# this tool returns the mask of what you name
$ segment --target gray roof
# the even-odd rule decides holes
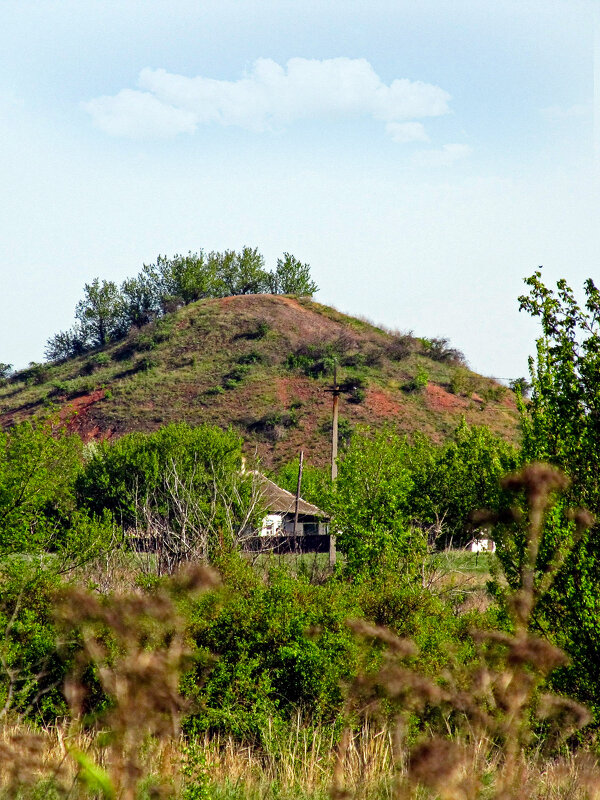
[[[294,494],[280,487],[263,475],[259,475],[259,483],[263,501],[268,511],[272,513],[295,513],[295,509],[296,499]],[[298,506],[299,514],[314,516],[324,519],[329,519],[328,515],[316,506],[300,498]]]

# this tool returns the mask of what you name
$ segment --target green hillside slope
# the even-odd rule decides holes
[[[248,452],[257,452],[266,466],[275,466],[293,457],[302,446],[313,464],[324,464],[329,458],[331,395],[324,390],[331,385],[333,364],[338,363],[338,379],[343,389],[340,401],[340,435],[342,439],[358,424],[380,425],[390,423],[408,434],[420,430],[438,441],[455,428],[462,416],[471,424],[484,424],[511,441],[517,438],[517,414],[512,393],[494,381],[470,372],[444,344],[388,332],[307,299],[261,294],[203,300],[168,315],[105,348],[59,364],[36,365],[13,376],[0,389],[0,425],[6,425],[49,408],[57,408],[63,420],[87,439],[114,437],[133,430],[151,431],[170,421],[207,422],[235,428],[244,436]]]

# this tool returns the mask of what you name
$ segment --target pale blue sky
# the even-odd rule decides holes
[[[548,281],[564,275],[576,286],[597,273],[600,238],[598,175],[593,162],[593,5],[591,0],[453,0],[346,2],[184,2],[61,0],[3,0],[0,6],[0,175],[4,192],[0,229],[0,360],[20,366],[41,359],[46,338],[69,325],[84,282],[98,276],[119,281],[162,253],[258,246],[270,267],[285,249],[312,265],[321,301],[419,335],[450,337],[478,371],[506,379],[525,373],[537,328],[516,310],[523,277],[544,263]]]

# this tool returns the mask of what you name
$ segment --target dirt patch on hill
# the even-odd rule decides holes
[[[277,378],[276,385],[276,390],[277,398],[282,407],[287,408],[295,401],[299,401],[303,403],[315,401],[315,391],[308,383],[306,379],[291,377]]]
[[[90,393],[75,398],[64,405],[60,412],[60,420],[65,423],[68,431],[78,433],[83,441],[102,440],[110,438],[114,432],[110,429],[102,429],[95,420],[91,419],[89,414],[91,407],[105,397],[105,389],[98,389]]]
[[[448,392],[442,387],[436,384],[428,383],[426,389],[426,396],[427,404],[431,410],[441,412],[462,409],[466,408],[468,404],[465,399]]]
[[[400,405],[392,399],[388,393],[380,389],[369,388],[364,404],[368,410],[380,417],[388,417],[395,416],[401,413],[402,409]]]
[[[264,321],[275,331],[286,339],[293,350],[300,344],[312,344],[319,345],[331,341],[335,341],[343,337],[347,350],[360,350],[363,344],[371,340],[372,336],[350,331],[346,324],[331,319],[315,310],[305,307],[293,298],[277,295],[238,295],[219,299],[220,308],[245,318]]]

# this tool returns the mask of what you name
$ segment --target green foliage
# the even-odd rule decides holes
[[[406,447],[405,439],[388,429],[375,433],[364,429],[360,435],[353,438],[338,465],[338,478],[332,490],[326,509],[333,513],[332,528],[337,531],[337,547],[345,556],[345,569],[351,575],[374,573],[387,564],[401,563],[410,570],[424,553],[422,536],[408,527],[407,504],[413,485],[409,470],[403,464]]]
[[[121,285],[120,290],[124,308],[124,315],[128,326],[140,327],[151,321],[156,313],[158,300],[156,293],[156,287],[148,274],[142,272],[136,277],[126,279]]]
[[[466,360],[464,354],[459,350],[450,346],[448,338],[431,338],[433,339],[422,338],[420,341],[422,348],[423,354],[435,361],[464,366],[466,365]]]
[[[80,467],[81,459],[81,442],[78,437],[65,435],[55,428],[50,420],[35,420],[19,423],[7,431],[0,431],[0,553],[21,552],[36,552],[41,549],[58,547],[76,509],[72,486]]]
[[[145,264],[137,276],[125,279],[119,289],[114,282],[96,278],[84,287],[84,297],[76,306],[76,323],[70,330],[57,333],[47,341],[45,355],[48,360],[58,362],[65,360],[124,337],[133,326],[139,328],[184,305],[203,299],[245,294],[266,293],[287,293],[311,296],[319,289],[310,277],[310,267],[288,253],[278,260],[276,272],[266,271],[263,257],[256,248],[245,247],[239,252],[231,250],[222,252],[190,252],[186,255],[176,254],[172,257],[159,255],[154,264]],[[262,322],[248,338],[263,338],[269,330],[268,323]],[[138,349],[143,349],[143,341],[140,336]]]
[[[217,288],[216,263],[215,253],[207,257],[202,250],[197,253],[189,252],[186,256],[177,254],[170,258],[159,254],[155,264],[144,265],[143,270],[136,280],[133,295],[135,299],[140,298],[133,307],[136,311],[139,303],[142,316],[159,310],[162,298],[180,298],[183,303],[190,303],[206,297],[216,296]]]
[[[474,389],[474,385],[472,377],[466,369],[460,368],[456,368],[452,373],[449,384],[449,389],[452,394],[459,395],[470,396]]]
[[[53,607],[55,594],[61,583],[55,573],[38,562],[19,556],[14,556],[0,561],[0,682],[0,706],[13,714],[21,714],[40,723],[51,722],[66,713],[66,704],[62,695],[62,686],[66,670],[66,662],[57,649],[57,632],[54,622]]]
[[[439,544],[465,545],[472,535],[471,513],[482,508],[497,509],[501,507],[504,497],[498,482],[502,476],[516,467],[518,455],[515,448],[495,435],[486,427],[468,426],[463,420],[446,444],[436,447],[421,438],[416,440],[413,446],[405,451],[413,484],[409,505],[411,518],[422,527],[436,528],[441,535]]]
[[[522,407],[523,460],[547,460],[561,467],[573,480],[578,502],[596,513],[600,510],[600,471],[595,466],[600,448],[600,393],[597,388],[600,371],[600,292],[590,278],[585,285],[586,304],[580,308],[571,289],[563,279],[558,282],[556,293],[544,285],[539,270],[524,282],[530,287],[530,293],[519,298],[521,309],[540,319],[543,334],[537,341],[537,358],[530,360],[532,392],[531,402]]]
[[[13,365],[8,363],[0,362],[0,379],[6,379],[12,374],[13,370]]]
[[[223,382],[224,389],[234,389],[248,374],[251,370],[251,363],[239,363],[232,368],[225,376]]]
[[[82,368],[81,373],[87,375],[91,374],[95,371],[110,364],[110,356],[106,353],[103,352],[95,354],[88,359]]]
[[[275,272],[270,273],[270,291],[274,294],[289,294],[312,297],[318,290],[318,286],[310,277],[310,264],[303,264],[291,254],[286,252],[283,257],[277,260],[277,267]]]
[[[288,355],[285,364],[287,368],[291,370],[298,369],[308,376],[315,378],[333,374],[335,365],[343,361],[350,344],[344,336],[334,338],[325,338],[310,342],[305,342]]]
[[[259,418],[248,423],[248,430],[261,434],[271,440],[276,441],[282,438],[285,434],[286,429],[296,427],[298,423],[298,414],[293,408],[289,412],[281,411],[271,411]]]
[[[185,745],[182,750],[182,766],[181,771],[184,778],[184,784],[182,796],[182,800],[212,800],[212,793],[210,789],[210,782],[206,759],[206,755],[203,747],[199,742],[192,740]]]
[[[264,258],[256,248],[244,247],[241,252],[229,251],[213,255],[216,265],[218,293],[222,296],[263,293],[269,291],[269,276],[264,267]]]
[[[241,456],[241,440],[232,432],[208,425],[193,428],[184,423],[167,425],[153,434],[131,433],[112,443],[103,443],[94,450],[77,481],[78,498],[87,508],[97,514],[108,511],[126,527],[156,528],[170,531],[183,539],[185,535],[202,541],[203,555],[207,556],[220,546],[231,546],[233,535],[240,532],[247,520],[252,498],[251,478],[240,476]]]
[[[515,394],[520,395],[524,398],[529,397],[532,387],[531,383],[525,377],[521,377],[509,381],[509,387]]]
[[[471,516],[473,511],[482,508],[500,509],[505,497],[499,486],[499,479],[517,466],[518,456],[515,448],[490,432],[486,427],[470,427],[462,422],[445,445],[435,445],[423,436],[411,443],[391,430],[376,433],[367,428],[357,428],[347,450],[343,452],[339,461],[337,487],[331,488],[328,469],[316,469],[309,464],[304,465],[302,496],[333,515],[332,527],[338,532],[338,548],[351,557],[353,572],[376,571],[380,559],[405,558],[411,547],[418,561],[423,555],[423,532],[430,531],[438,538],[437,545],[465,545],[472,536]],[[279,471],[277,481],[290,491],[295,491],[299,461],[295,459]]]
[[[405,384],[404,389],[409,392],[422,392],[426,387],[429,380],[429,373],[425,367],[421,364],[419,364],[414,378]]]
[[[263,355],[259,352],[255,350],[252,350],[247,353],[241,355],[238,359],[238,363],[244,365],[248,365],[260,363],[263,361]]]
[[[92,283],[84,285],[84,298],[77,303],[75,315],[87,347],[102,347],[110,341],[121,338],[126,330],[124,323],[124,303],[115,282],[95,278]]]
[[[573,523],[566,517],[567,505],[588,507],[597,517],[600,513],[600,472],[598,461],[600,450],[600,292],[590,278],[584,283],[585,301],[581,306],[565,280],[558,281],[556,291],[545,287],[540,269],[525,280],[530,293],[519,297],[520,308],[540,320],[542,333],[538,340],[536,358],[529,358],[532,393],[529,403],[518,397],[523,435],[522,457],[524,461],[545,460],[558,466],[572,479],[563,504],[557,506],[544,531],[544,536],[568,546],[573,534]],[[577,697],[592,705],[596,718],[600,720],[600,685],[596,666],[600,661],[600,545],[596,534],[583,538],[573,550],[538,616],[537,624],[554,635],[571,658],[572,664],[562,670],[556,679],[558,687],[569,686]]]
[[[47,364],[35,362],[30,362],[28,368],[25,370],[21,371],[20,376],[27,384],[32,383],[36,385],[42,384],[48,379],[53,369]]]
[[[356,611],[351,596],[336,582],[317,587],[301,579],[295,579],[282,570],[272,570],[266,584],[251,567],[236,559],[220,564],[223,574],[223,588],[201,599],[192,618],[191,634],[197,647],[200,674],[212,652],[217,659],[203,689],[198,689],[198,680],[191,674],[186,683],[188,691],[202,700],[204,708],[189,721],[188,729],[197,731],[205,729],[220,730],[244,739],[259,739],[271,719],[276,724],[300,712],[330,721],[338,713],[342,700],[340,681],[351,675],[357,648],[344,620]]]

